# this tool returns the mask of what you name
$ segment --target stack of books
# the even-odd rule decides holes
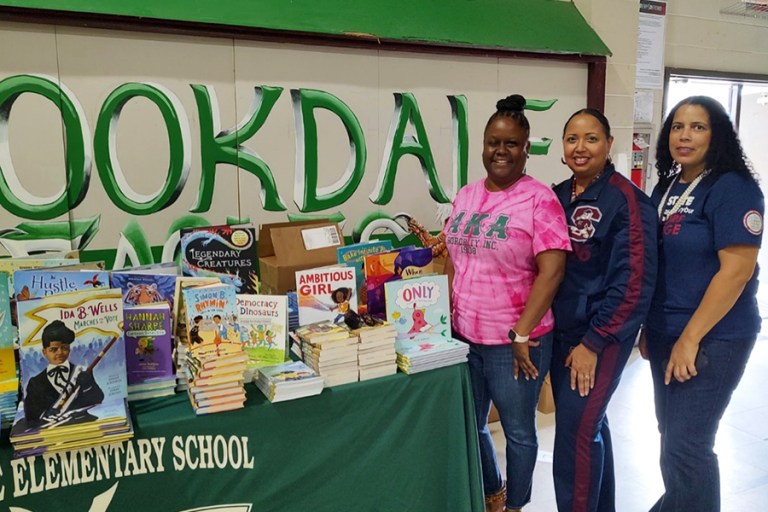
[[[302,344],[301,348],[304,362],[318,373],[324,377],[325,385],[329,387],[358,381],[359,376],[358,363],[358,338],[350,332],[346,326],[336,324],[331,321],[323,321],[302,326],[296,330],[296,334],[301,340]]]
[[[239,342],[233,343],[221,343],[216,350],[204,352],[194,349],[190,350],[186,356],[187,371],[190,376],[187,391],[196,414],[200,415],[243,408],[246,397],[244,387],[243,375],[245,371],[248,358]]]
[[[446,275],[429,275],[410,279],[389,282],[385,284],[387,320],[392,323],[397,331],[396,349],[398,366],[401,371],[410,374],[460,363],[466,362],[469,348],[468,344],[452,339],[451,335],[448,280]]]
[[[0,427],[5,428],[11,425],[17,409],[18,401],[18,377],[13,378],[0,381]]]
[[[392,324],[368,315],[364,316],[365,325],[359,328],[350,330],[353,334],[359,337],[358,353],[359,380],[362,381],[395,374],[397,370],[395,343],[397,332]]]
[[[323,377],[318,374],[304,363],[300,361],[291,361],[271,366],[259,367],[255,381],[256,385],[268,399],[272,403],[320,394],[324,386]]]

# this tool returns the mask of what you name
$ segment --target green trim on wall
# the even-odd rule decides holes
[[[101,15],[110,15],[145,20],[149,24],[161,20],[335,36],[377,40],[560,54],[607,56],[612,53],[582,16],[572,2],[557,0],[356,0],[159,0],[0,0],[0,6]]]

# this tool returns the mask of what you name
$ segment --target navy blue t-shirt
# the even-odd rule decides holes
[[[763,194],[756,182],[733,173],[727,173],[714,180],[705,179],[700,182],[677,212],[659,226],[659,270],[656,289],[647,321],[647,327],[670,336],[679,336],[700,303],[711,280],[720,267],[717,251],[733,245],[745,245],[760,246],[762,237],[764,204]],[[712,329],[707,336],[725,340],[735,340],[753,337],[760,329],[760,319],[756,299],[758,272],[757,268],[734,306]],[[667,197],[663,212],[668,212],[689,185],[675,181]],[[651,197],[657,209],[665,191],[656,186]]]

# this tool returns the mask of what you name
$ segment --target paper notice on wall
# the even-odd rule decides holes
[[[638,29],[636,67],[636,89],[662,89],[664,78],[664,54],[665,34],[666,2],[653,0],[641,0]]]
[[[646,90],[635,91],[634,96],[634,123],[651,123],[653,120],[653,105],[654,95],[652,91]]]

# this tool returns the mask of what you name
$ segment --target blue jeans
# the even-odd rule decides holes
[[[743,373],[756,338],[733,341],[727,341],[705,337],[700,344],[698,361],[700,365],[697,376],[684,383],[680,383],[673,379],[669,385],[664,385],[664,371],[673,346],[677,338],[663,335],[653,331],[647,331],[649,356],[654,384],[656,413],[661,437],[661,452],[660,463],[665,492],[652,508],[650,512],[680,512],[684,511],[711,512],[720,512],[720,486],[718,461],[713,449],[720,420]]]
[[[488,426],[488,417],[492,401],[498,411],[506,441],[506,457],[507,507],[520,508],[530,501],[533,472],[537,456],[538,444],[536,429],[536,408],[543,380],[549,370],[552,346],[552,332],[537,339],[539,346],[529,346],[531,360],[540,373],[536,380],[527,381],[521,371],[519,378],[515,381],[513,371],[513,351],[510,345],[487,345],[471,344],[468,358],[472,383],[476,419],[478,428],[484,489],[486,495],[495,493],[503,486],[504,480],[498,466],[492,439]]]

